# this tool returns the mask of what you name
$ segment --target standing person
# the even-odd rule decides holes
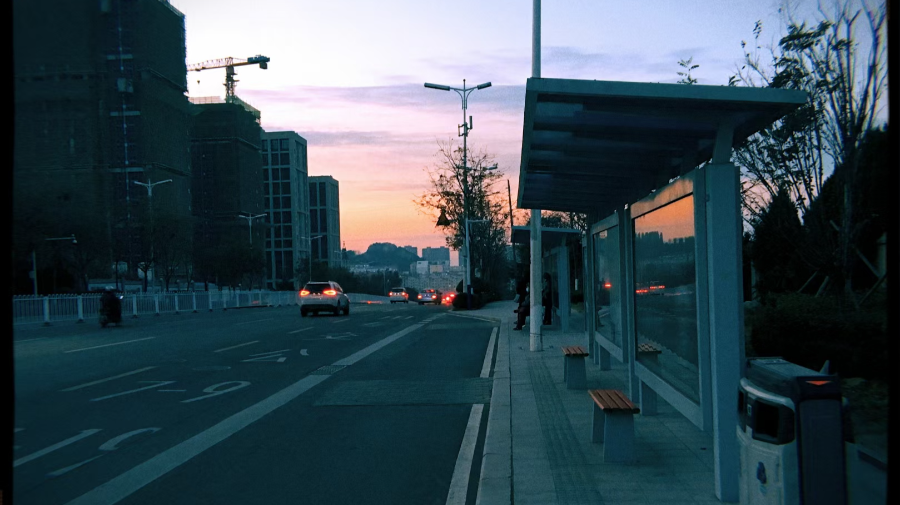
[[[552,294],[551,277],[549,273],[544,273],[543,279],[542,292],[543,320],[543,325],[552,325]]]
[[[518,308],[513,311],[517,313],[517,322],[513,330],[521,330],[524,325],[526,317],[530,314],[530,302],[529,289],[526,284],[524,296],[521,297],[519,303]]]

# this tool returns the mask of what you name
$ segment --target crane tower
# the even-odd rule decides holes
[[[236,74],[234,67],[239,66],[258,64],[261,69],[266,69],[270,58],[261,55],[257,55],[246,59],[228,57],[204,62],[187,66],[187,71],[197,71],[220,68],[226,68],[226,78],[225,82],[226,92],[226,103],[233,103],[235,96],[235,83],[239,81],[233,78]]]

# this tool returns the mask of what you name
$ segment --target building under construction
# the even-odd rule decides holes
[[[35,248],[44,252],[47,238],[77,234],[80,277],[109,275],[112,264],[127,265],[123,273],[137,274],[137,264],[149,257],[147,251],[147,218],[169,216],[190,219],[190,104],[187,98],[185,32],[184,16],[164,0],[13,0],[15,108],[14,187],[15,252],[20,274],[31,269],[26,259]],[[169,179],[173,182],[156,187],[148,204],[149,189],[134,182],[149,184]]]
[[[259,112],[243,102],[226,103],[220,99],[192,98],[194,112],[191,135],[192,179],[192,207],[196,225],[194,239],[196,279],[221,285],[235,284],[246,274],[256,274],[261,283],[264,272],[263,240],[266,220],[251,218],[265,213],[261,145],[262,129],[259,124]],[[241,219],[242,215],[251,219]]]

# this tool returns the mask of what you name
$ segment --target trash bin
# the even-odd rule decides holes
[[[738,402],[739,418],[737,433],[740,450],[740,504],[826,505],[847,505],[842,402],[839,380],[836,376],[814,371],[778,358],[754,358],[747,360],[745,375],[740,382]]]

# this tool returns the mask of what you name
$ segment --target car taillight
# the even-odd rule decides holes
[[[300,293],[300,297],[307,296],[311,293],[309,291],[305,290],[301,290]]]
[[[422,296],[420,293],[418,296],[418,299],[421,299],[422,297]]]
[[[336,290],[325,290],[324,293],[326,295],[333,296],[337,294]]]
[[[604,284],[604,288],[609,289],[611,288],[611,284],[610,282],[607,282]]]
[[[404,291],[403,295],[404,297],[408,297],[408,293],[405,293]]]

